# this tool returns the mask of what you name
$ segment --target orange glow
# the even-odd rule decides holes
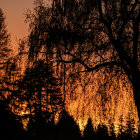
[[[136,133],[139,125],[139,121],[138,114],[133,95],[132,85],[128,81],[127,77],[123,76],[117,80],[116,76],[111,78],[115,80],[114,81],[107,91],[104,91],[104,89],[100,92],[98,92],[99,87],[99,83],[103,83],[102,79],[105,79],[105,75],[99,72],[95,74],[89,73],[87,77],[86,78],[81,76],[81,81],[85,81],[85,79],[88,83],[85,88],[86,89],[83,93],[83,83],[80,83],[80,81],[76,81],[77,86],[74,92],[74,98],[70,98],[71,92],[71,88],[76,85],[67,85],[66,88],[67,93],[66,94],[66,100],[65,102],[66,108],[70,115],[72,116],[79,126],[79,127],[82,133],[90,117],[92,120],[93,126],[96,131],[98,124],[109,126],[108,127],[108,131],[110,130],[109,125],[114,124],[116,134],[118,134],[120,125],[127,126],[128,119],[129,120],[133,120],[134,122],[134,126],[136,129]],[[6,21],[8,24],[8,30],[11,34],[12,42],[12,44],[15,51],[17,48],[17,40],[20,38],[24,37],[28,32],[27,27],[24,23],[25,16],[23,14],[24,10],[31,7],[33,0],[22,0],[23,4],[18,0],[1,0],[0,2],[1,8],[5,10],[4,11],[6,15]],[[26,103],[25,103],[21,105],[23,110],[18,111],[18,115],[22,116],[26,114],[29,114],[29,112],[26,108]],[[55,123],[56,125],[59,120],[59,111],[55,116]],[[28,119],[24,120],[23,121],[24,128],[27,128]],[[48,105],[48,109],[51,113],[51,106]],[[19,38],[16,40],[17,36]],[[114,90],[115,86],[117,88]],[[122,122],[120,121],[122,118]],[[93,59],[95,59],[94,56]]]
[[[97,76],[98,78],[99,74],[103,77],[103,75],[104,74],[98,73],[93,76],[92,77],[90,73],[89,76],[91,76],[93,80],[93,82],[88,84],[86,88],[86,93],[83,93],[81,89],[83,88],[79,84],[77,88],[80,88],[76,92],[77,97],[76,100],[71,100],[68,96],[67,99],[67,109],[71,116],[73,116],[75,120],[79,126],[81,131],[83,132],[89,118],[93,119],[92,120],[93,126],[96,131],[98,125],[105,125],[108,127],[108,131],[110,130],[109,125],[114,124],[116,134],[118,134],[119,130],[119,126],[121,125],[121,118],[122,120],[122,124],[125,128],[127,125],[128,121],[133,121],[134,123],[135,131],[138,132],[138,128],[139,122],[138,114],[133,95],[133,91],[131,85],[126,77],[122,77],[118,79],[116,79],[117,82],[112,83],[112,85],[106,92],[102,91],[104,93],[98,93],[98,88],[99,88]],[[114,87],[118,84],[119,84],[117,89],[114,92]]]
[[[89,76],[92,80],[88,82],[85,93],[83,92],[83,88],[81,84],[77,80],[77,87],[75,90],[75,98],[70,98],[71,90],[73,85],[72,84],[70,90],[67,84],[66,89],[67,92],[66,95],[65,108],[74,119],[79,126],[81,133],[82,134],[87,124],[88,119],[91,118],[92,120],[94,130],[97,130],[98,125],[106,125],[108,129],[108,132],[110,132],[110,125],[114,124],[114,130],[116,134],[116,136],[119,132],[119,128],[121,124],[124,128],[124,132],[127,127],[127,123],[132,120],[134,123],[135,132],[137,133],[138,132],[139,122],[138,114],[133,95],[133,92],[132,87],[127,78],[123,75],[118,79],[117,80],[114,76],[114,81],[107,91],[100,91],[103,93],[98,93],[99,85],[99,80],[103,82],[104,76],[103,77],[104,73],[99,72],[94,75],[93,76],[91,72],[87,77],[87,81]],[[61,111],[57,113],[56,113],[54,122],[57,124],[60,118],[59,114]],[[24,128],[28,127],[27,126],[28,120],[23,120]],[[26,111],[22,111],[20,115],[28,114],[29,112]],[[99,79],[99,74],[102,78],[103,79]],[[114,89],[117,85],[117,87],[114,91]],[[26,105],[23,106],[26,107]]]

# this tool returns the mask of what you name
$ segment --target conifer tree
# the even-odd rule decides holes
[[[84,136],[85,140],[88,139],[86,140],[90,140],[94,138],[95,140],[96,135],[94,134],[93,127],[91,119],[89,119],[86,127],[84,131]]]

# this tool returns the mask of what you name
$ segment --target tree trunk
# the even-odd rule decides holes
[[[135,71],[135,72],[132,79],[133,90],[135,103],[137,107],[139,119],[140,119],[140,73]]]
[[[40,116],[38,116],[41,121],[42,117],[42,94],[41,87],[39,87],[39,94],[38,92],[39,96],[39,114],[38,115]]]

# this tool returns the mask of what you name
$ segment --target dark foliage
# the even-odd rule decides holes
[[[21,103],[22,104],[26,103],[27,105],[25,109],[26,111],[27,109],[29,113],[21,117],[23,117],[30,120],[29,121],[28,127],[29,131],[34,131],[32,132],[33,134],[35,130],[36,132],[40,127],[44,127],[43,125],[56,114],[56,112],[62,109],[63,109],[63,102],[62,95],[60,91],[61,84],[58,79],[53,76],[53,71],[52,71],[50,66],[43,60],[39,60],[34,62],[31,68],[27,68],[25,71],[25,73],[22,79],[16,80],[16,83],[15,81],[17,88],[13,92],[14,99],[18,99],[18,103],[15,102],[14,107],[18,106],[16,107],[22,111]]]
[[[87,140],[85,139],[90,140],[92,139],[97,137],[96,136],[94,132],[92,123],[91,119],[89,119],[86,127],[84,131],[84,139]]]
[[[4,90],[2,86],[3,86],[3,82],[4,82],[3,76],[5,75],[4,70],[6,69],[6,65],[10,55],[11,55],[10,52],[12,50],[8,49],[10,48],[9,46],[10,38],[6,28],[5,19],[4,13],[3,12],[1,8],[0,9],[0,99],[5,97],[4,96],[2,93],[3,91]]]
[[[80,131],[78,126],[72,117],[68,115],[69,114],[65,111],[63,111],[62,114],[62,116],[60,120],[57,125],[57,130],[58,128],[57,135],[57,139],[63,140],[67,139],[68,140],[74,139],[79,140],[81,135],[80,136]]]
[[[17,140],[70,140],[74,139],[78,140],[82,139],[87,140],[131,140],[140,140],[140,133],[136,136],[133,134],[134,130],[133,122],[128,122],[128,126],[126,132],[121,129],[118,137],[115,137],[114,129],[112,126],[111,135],[108,134],[107,127],[99,124],[97,132],[93,130],[91,119],[90,118],[84,131],[84,135],[82,138],[78,126],[74,120],[64,109],[64,100],[60,91],[60,81],[54,75],[52,63],[63,64],[79,64],[83,66],[84,72],[98,71],[105,68],[118,74],[118,77],[125,73],[133,87],[135,101],[138,109],[139,116],[140,118],[140,107],[139,98],[140,100],[139,88],[140,78],[138,37],[140,13],[139,12],[139,4],[138,0],[109,0],[111,1],[103,0],[53,0],[52,8],[46,8],[41,0],[36,0],[35,14],[29,15],[30,27],[31,31],[28,40],[29,49],[28,62],[24,75],[18,79],[14,73],[18,71],[16,68],[16,62],[12,63],[8,58],[8,53],[11,49],[8,49],[9,37],[6,29],[4,20],[5,20],[2,10],[0,8],[0,70],[5,70],[6,72],[5,76],[0,76],[0,137],[4,140],[8,140],[12,139]],[[21,104],[27,103],[25,111],[30,112],[24,116],[20,117],[12,113],[13,109],[22,109]],[[21,122],[21,117],[29,119],[28,128],[27,132],[24,131]],[[59,121],[57,125],[54,124],[54,118],[56,113],[61,110],[63,110]],[[97,55],[99,61],[91,63],[91,58],[93,55]],[[46,59],[44,60],[39,59],[41,54],[46,54]],[[9,93],[8,97],[5,96],[7,92]],[[108,53],[112,56],[106,57]],[[105,84],[103,90],[106,90]]]
[[[53,0],[52,8],[46,8],[42,1],[37,1],[38,3],[35,9],[35,13],[28,15],[28,20],[29,18],[31,32],[29,36],[29,47],[30,45],[29,54],[29,58],[35,58],[39,52],[41,52],[42,47],[44,47],[48,56],[48,53],[52,54],[55,47],[58,61],[68,64],[69,63],[83,65],[85,72],[98,71],[102,69],[108,69],[113,75],[112,69],[117,73],[118,77],[125,73],[126,78],[127,76],[133,87],[134,95],[135,102],[137,106],[139,115],[140,117],[140,106],[139,102],[140,94],[139,87],[140,71],[139,67],[140,65],[139,40],[139,21],[140,17],[139,8],[139,0],[128,0],[130,1],[122,0],[109,0],[111,1],[103,0],[62,0]],[[99,58],[98,61],[90,62],[94,54]]]
[[[26,133],[24,129],[23,131],[23,127],[22,125],[18,119],[19,119],[19,117],[12,113],[9,108],[10,107],[6,106],[6,104],[1,101],[0,102],[0,134],[1,140],[11,140],[9,139],[13,140],[11,139],[17,140],[21,139],[22,140],[26,139]]]
[[[0,69],[3,69],[3,66],[4,64],[7,60],[8,59],[10,50],[9,43],[10,40],[9,35],[7,31],[5,21],[5,17],[3,12],[1,8],[0,9],[0,59],[1,57],[0,62]]]

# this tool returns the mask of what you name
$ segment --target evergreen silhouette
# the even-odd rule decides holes
[[[5,16],[1,8],[0,9],[0,86],[1,84],[0,89],[0,99],[5,98],[3,86],[5,84],[3,84],[4,82],[4,78],[2,78],[6,75],[5,72],[7,61],[9,60],[11,52],[10,45],[10,37],[6,28],[5,20]]]
[[[55,140],[56,138],[56,127],[54,123],[54,119],[53,118],[50,122],[50,120],[46,120],[44,117],[44,119],[42,118],[41,120],[35,121],[30,122],[32,121],[30,121],[28,125],[28,133],[29,137],[28,137],[29,139],[40,140]]]
[[[78,126],[74,120],[70,115],[69,117],[69,115],[65,110],[62,112],[62,116],[57,125],[57,131],[58,129],[57,135],[57,139],[59,140],[63,140],[68,139],[66,140],[78,139],[76,140],[80,139],[81,136],[80,131]]]
[[[95,131],[94,132],[93,127],[91,119],[89,119],[86,127],[84,130],[84,136],[83,136],[85,140],[97,139],[96,138]]]
[[[58,111],[57,108],[59,106],[61,107],[63,101],[61,96],[60,89],[61,84],[59,82],[53,75],[53,73],[47,63],[46,64],[43,60],[39,60],[34,63],[33,68],[27,68],[25,72],[25,74],[22,80],[20,81],[19,82],[19,86],[21,91],[25,91],[25,93],[21,93],[21,97],[20,98],[28,102],[29,106],[29,107],[33,107],[35,112],[36,112],[39,118],[39,114],[40,116],[41,117],[48,114],[42,111],[44,110],[41,108],[47,109],[47,105],[51,105],[52,109],[54,112]],[[32,106],[30,105],[33,104]],[[48,118],[47,116],[45,117]],[[32,104],[31,102],[32,100]]]
[[[97,138],[97,139],[102,140],[100,139],[104,140],[108,140],[109,139],[108,130],[107,132],[107,127],[104,125],[98,125]]]
[[[10,55],[9,55],[11,51],[9,44],[10,46],[10,37],[6,28],[5,17],[5,16],[1,8],[0,9],[0,70],[3,69],[4,69],[4,65],[7,61],[8,60]]]
[[[25,44],[21,44],[21,50],[27,45],[27,62],[23,74],[19,73],[18,61],[23,53],[24,52],[19,53],[16,57],[11,57],[11,50],[9,49],[10,37],[7,31],[5,23],[5,19],[3,11],[0,8],[0,139],[7,140],[13,139],[18,140],[70,140],[74,139],[78,140],[82,139],[87,140],[140,140],[140,131],[137,136],[135,132],[134,122],[129,118],[126,131],[123,131],[123,126],[121,122],[118,138],[114,135],[114,126],[111,126],[111,135],[108,134],[107,126],[99,125],[97,131],[93,131],[92,121],[90,118],[84,131],[84,136],[82,137],[78,126],[73,118],[65,109],[65,99],[67,82],[71,80],[73,85],[70,85],[71,90],[71,94],[73,94],[76,83],[76,78],[80,78],[81,71],[87,74],[90,72],[97,72],[102,70],[105,75],[109,72],[112,76],[116,76],[118,81],[121,76],[127,77],[132,86],[136,105],[138,110],[138,115],[140,119],[140,90],[139,86],[140,80],[140,59],[139,36],[139,23],[140,17],[139,4],[139,0],[65,0],[52,0],[52,4],[51,7],[46,7],[43,0],[34,0],[35,4],[34,13],[27,14],[27,19],[30,25],[30,32]],[[105,84],[99,86],[98,92],[101,93],[108,89],[113,82],[108,77]],[[28,131],[23,130],[22,121],[24,118],[28,119]],[[54,124],[56,114],[61,111],[58,124]],[[19,115],[23,111],[28,112],[23,115]],[[91,61],[94,57],[99,58]],[[74,74],[70,74],[72,70]],[[102,107],[104,107],[104,103],[102,103]],[[25,109],[23,110],[23,104]]]

